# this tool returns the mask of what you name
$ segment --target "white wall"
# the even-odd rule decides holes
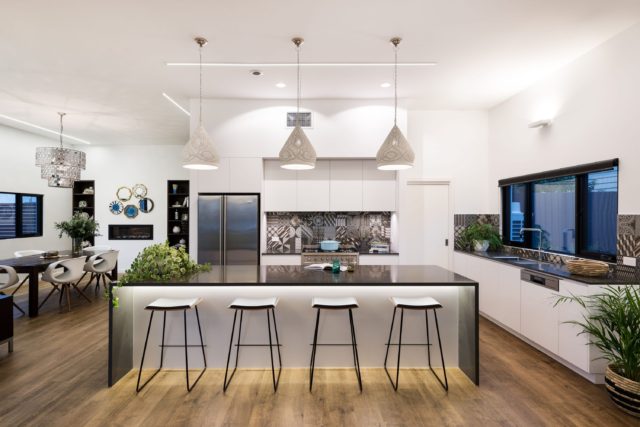
[[[636,25],[601,45],[577,60],[490,111],[489,116],[489,187],[491,213],[498,213],[500,200],[496,184],[499,179],[568,166],[620,157],[619,210],[621,214],[640,213],[640,198],[636,187],[640,181],[640,157],[637,152],[640,145],[640,121],[638,115],[640,108],[640,61],[640,25]],[[552,117],[553,123],[549,128],[527,129],[528,122]]]
[[[167,235],[166,223],[167,217],[167,181],[177,179],[189,179],[188,170],[181,167],[180,158],[182,145],[157,145],[119,146],[93,146],[85,148],[87,159],[87,169],[83,174],[83,179],[95,180],[96,202],[95,216],[100,225],[101,236],[96,237],[96,244],[106,244],[121,251],[119,258],[119,271],[124,271],[143,248],[152,244],[165,242]],[[113,216],[108,209],[109,203],[116,198],[115,193],[120,186],[131,186],[138,183],[144,184],[148,190],[148,195],[155,203],[155,209],[147,214],[141,213],[134,219],[129,219],[122,214]],[[128,241],[108,240],[108,224],[154,224],[154,240]],[[132,202],[136,205],[137,199],[133,198]]]
[[[50,250],[71,249],[71,244],[68,238],[59,239],[53,224],[70,218],[71,212],[71,189],[55,188],[48,187],[46,180],[40,178],[40,168],[35,166],[35,156],[36,146],[57,146],[57,141],[28,133],[0,125],[0,150],[3,154],[0,169],[0,191],[32,193],[44,195],[43,218],[43,236],[40,237],[0,240],[0,259],[13,257],[13,252],[17,250],[32,249]]]

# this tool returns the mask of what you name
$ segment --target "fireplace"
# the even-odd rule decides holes
[[[153,240],[153,225],[138,225],[110,224],[108,227],[108,236],[109,240]]]

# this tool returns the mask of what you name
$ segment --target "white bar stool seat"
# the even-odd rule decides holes
[[[228,308],[233,309],[239,309],[248,310],[257,309],[255,310],[264,309],[271,309],[276,307],[278,303],[278,297],[269,297],[267,298],[237,298],[233,300],[231,304],[229,304]]]
[[[187,391],[190,392],[195,386],[207,369],[207,364],[198,310],[198,306],[204,299],[197,297],[195,298],[159,298],[147,305],[144,310],[151,310],[138,376],[136,388],[136,392],[140,392],[157,374],[163,368],[164,351],[166,347],[179,347],[182,345],[165,345],[165,337],[166,315],[168,311],[183,311],[184,339],[185,368]],[[162,335],[160,365],[158,369],[141,386],[140,383],[146,352],[150,330],[152,325],[153,318],[156,311],[163,311]],[[188,347],[195,347],[189,345],[187,339],[187,310],[195,309],[196,318],[200,340],[200,345],[194,345],[197,347],[201,347],[204,365],[202,370],[194,382],[190,384],[189,374]]]
[[[359,308],[358,303],[356,299],[352,297],[340,297],[336,298],[326,297],[312,297],[312,308],[333,309],[348,309]]]
[[[429,297],[419,297],[415,298],[407,297],[391,297],[390,299],[394,306],[400,308],[413,309],[422,310],[429,309],[442,308],[442,305],[438,301],[433,298]]]

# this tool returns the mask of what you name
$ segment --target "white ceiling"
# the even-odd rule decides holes
[[[188,138],[188,118],[161,96],[163,91],[187,107],[189,98],[198,96],[197,68],[166,68],[165,62],[197,62],[197,47],[191,39],[198,34],[210,39],[202,54],[205,62],[287,62],[296,60],[291,36],[304,36],[302,62],[388,62],[394,58],[388,39],[396,35],[403,37],[399,55],[400,62],[436,61],[437,67],[401,68],[399,96],[418,100],[420,107],[432,109],[483,109],[496,105],[555,69],[567,63],[640,20],[640,3],[636,0],[347,0],[243,0],[237,1],[101,0],[27,0],[4,2],[0,16],[0,113],[56,129],[58,111],[67,111],[65,131],[96,144],[181,144]],[[380,83],[392,81],[392,67],[360,68],[310,68],[303,71],[303,96],[310,98],[391,98],[393,90],[380,88]],[[268,68],[262,77],[252,77],[246,68],[206,68],[204,97],[231,98],[295,98],[295,68]],[[281,90],[274,85],[281,81],[289,85]],[[12,126],[20,127],[4,119],[0,122]]]

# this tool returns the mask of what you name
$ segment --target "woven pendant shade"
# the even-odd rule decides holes
[[[296,126],[286,141],[279,154],[280,164],[283,169],[301,170],[311,169],[315,168],[316,158],[316,152],[303,130],[300,126]]]

